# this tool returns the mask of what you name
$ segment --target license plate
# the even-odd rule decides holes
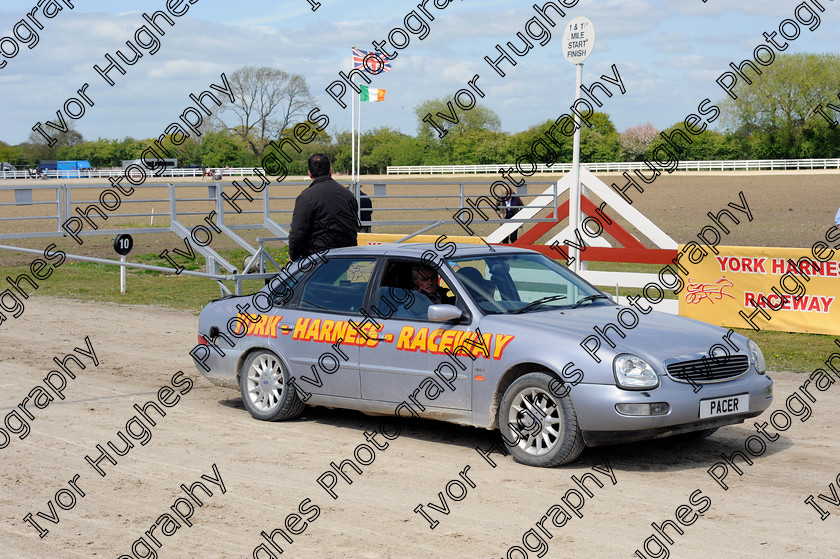
[[[749,412],[749,394],[739,394],[741,395],[727,396],[718,398],[702,400],[700,402],[700,419]]]

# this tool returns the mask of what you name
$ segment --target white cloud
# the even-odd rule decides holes
[[[24,49],[0,71],[0,92],[5,106],[0,115],[0,139],[14,143],[24,140],[35,122],[55,118],[55,111],[86,82],[95,105],[76,125],[88,137],[156,136],[189,102],[188,94],[199,92],[244,65],[268,65],[304,75],[319,106],[339,128],[349,127],[349,109],[341,110],[323,89],[350,67],[350,46],[372,50],[371,41],[385,39],[394,26],[402,27],[405,14],[417,5],[381,0],[370,0],[361,4],[347,0],[326,2],[314,13],[304,0],[290,9],[288,3],[251,0],[246,13],[240,3],[198,3],[172,27],[166,26],[159,52],[125,68],[126,76],[111,73],[117,84],[110,88],[93,69],[93,64],[106,65],[105,53],[130,52],[125,43],[145,21],[128,0],[92,0],[49,21],[35,49]],[[610,99],[604,107],[619,128],[650,121],[661,129],[684,117],[705,97],[720,97],[714,80],[731,60],[740,61],[762,40],[761,32],[776,30],[780,19],[791,16],[795,5],[783,0],[746,0],[735,5],[718,0],[672,3],[661,0],[590,0],[568,10],[567,19],[584,14],[593,21],[597,34],[596,48],[584,68],[584,81],[588,84],[616,64],[627,85],[627,95]],[[410,43],[393,62],[393,72],[374,77],[374,85],[388,89],[387,101],[364,112],[369,127],[389,125],[413,134],[416,125],[412,107],[426,99],[453,93],[476,74],[487,97],[480,101],[500,113],[504,129],[514,132],[568,110],[574,91],[574,67],[564,60],[560,47],[562,23],[551,29],[552,39],[546,46],[537,45],[514,66],[504,62],[505,79],[492,70],[482,57],[497,57],[495,45],[519,41],[515,36],[535,14],[530,1],[515,7],[505,0],[454,2],[443,11],[427,5],[435,18],[424,41],[412,34]],[[830,9],[817,32],[806,31],[795,43],[796,51],[836,52],[840,34],[824,22],[839,19]],[[0,29],[7,31],[33,5],[32,1],[4,0]]]

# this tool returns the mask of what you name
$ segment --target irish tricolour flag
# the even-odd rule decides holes
[[[384,89],[371,88],[364,85],[360,85],[361,92],[360,93],[360,100],[363,102],[372,102],[383,101],[385,96],[386,90]]]

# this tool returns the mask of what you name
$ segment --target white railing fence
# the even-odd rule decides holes
[[[840,159],[781,159],[777,160],[682,161],[677,164],[677,171],[742,171],[787,170],[840,169]],[[497,174],[511,167],[516,168],[514,163],[504,164],[470,165],[453,165],[387,166],[387,174]],[[126,172],[120,168],[90,170],[53,170],[47,171],[48,178],[105,178],[123,176]],[[596,162],[583,164],[593,172],[618,172],[647,169],[645,162]],[[160,177],[202,178],[201,168],[178,168],[165,170]],[[563,173],[571,171],[572,163],[556,163],[552,165],[537,164],[537,172],[541,174],[550,173]],[[256,175],[254,166],[242,168],[221,168],[222,176],[239,177]],[[22,179],[33,178],[25,169],[16,171],[0,171],[0,179]],[[264,173],[263,168],[258,168],[259,172]]]
[[[717,161],[680,161],[677,166],[677,171],[733,171],[831,169],[840,169],[840,159],[796,159],[794,160],[739,160]],[[496,174],[508,168],[516,168],[515,163],[503,164],[473,165],[455,165],[387,166],[387,174]],[[648,168],[644,162],[595,162],[583,164],[593,172],[619,172],[644,169]],[[551,165],[537,164],[537,173],[555,173],[571,171],[572,163],[556,163]]]
[[[49,179],[98,178],[106,178],[124,176],[126,171],[121,168],[108,168],[104,169],[60,170],[47,170],[46,174]],[[202,170],[199,168],[178,168],[164,170],[160,177],[171,177],[202,178]],[[38,179],[25,169],[16,171],[0,171],[0,179]],[[253,167],[246,168],[227,168],[222,171],[223,176],[255,176]],[[148,171],[148,176],[153,176],[154,171]],[[210,176],[206,180],[212,180]]]

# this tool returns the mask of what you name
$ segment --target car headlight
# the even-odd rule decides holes
[[[650,389],[655,388],[659,385],[659,380],[658,376],[651,366],[643,359],[637,356],[629,354],[621,354],[616,357],[613,364],[614,374],[617,384],[620,388],[634,390]]]
[[[757,344],[751,340],[748,339],[748,346],[752,363],[755,365],[756,371],[760,374],[764,374],[766,370],[766,364],[765,359],[761,350]]]

